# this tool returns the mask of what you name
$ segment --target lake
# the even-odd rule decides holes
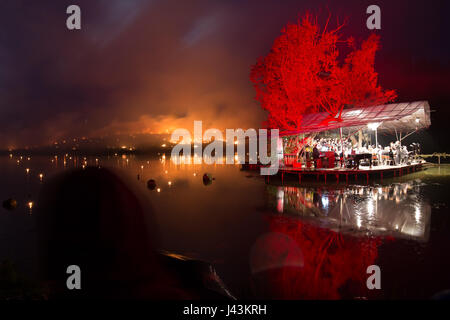
[[[237,165],[177,165],[159,156],[62,157],[26,156],[0,157],[0,200],[11,198],[17,199],[17,208],[12,211],[0,208],[0,262],[6,259],[13,261],[20,273],[32,279],[36,276],[37,270],[35,206],[42,184],[56,173],[75,167],[90,166],[111,167],[126,171],[146,194],[151,201],[159,230],[161,248],[211,262],[234,295],[239,298],[300,299],[407,299],[429,298],[439,292],[450,288],[450,218],[449,211],[450,165],[432,166],[423,171],[381,181],[338,183],[332,181],[326,184],[306,180],[301,186],[294,180],[285,179],[284,186],[278,178],[271,178],[269,184],[255,171],[244,171]],[[367,269],[371,265],[378,265],[381,271],[381,290],[369,290],[366,285]],[[147,179],[155,179],[159,190],[147,190]],[[215,179],[209,184],[203,184],[203,173],[209,173]]]

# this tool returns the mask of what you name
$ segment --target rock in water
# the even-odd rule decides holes
[[[151,179],[147,181],[147,185],[148,189],[153,190],[156,188],[156,183],[154,179]]]
[[[10,198],[4,201],[3,202],[3,208],[7,209],[8,210],[12,210],[16,209],[17,205],[17,201],[14,199]]]
[[[206,186],[212,184],[213,179],[211,174],[205,173],[203,176],[203,184]]]

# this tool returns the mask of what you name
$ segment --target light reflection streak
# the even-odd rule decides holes
[[[322,187],[298,187],[288,186],[276,187],[268,185],[267,189],[276,188],[276,212],[296,215],[310,220],[314,223],[344,232],[351,232],[355,231],[379,235],[386,235],[423,241],[428,241],[431,215],[431,206],[409,191],[420,187],[420,181],[412,181],[383,186],[348,186],[337,189]]]

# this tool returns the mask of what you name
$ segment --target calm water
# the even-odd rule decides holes
[[[0,201],[12,197],[18,200],[18,207],[13,212],[0,208],[0,260],[9,259],[17,265],[19,272],[31,278],[36,276],[35,215],[27,203],[35,205],[42,183],[57,172],[85,164],[119,168],[127,171],[148,195],[154,207],[161,237],[162,249],[173,251],[212,262],[235,296],[242,298],[332,299],[345,298],[389,299],[404,298],[428,298],[440,291],[450,288],[450,219],[449,210],[450,166],[428,168],[424,171],[367,185],[357,183],[348,185],[331,182],[326,185],[308,182],[300,187],[294,180],[285,182],[283,187],[275,177],[268,185],[256,171],[243,171],[236,165],[177,165],[159,158],[133,157],[67,158],[65,165],[62,158],[41,157],[23,158],[0,157]],[[373,264],[381,267],[382,289],[369,291],[366,287],[366,267]],[[150,178],[155,179],[161,192],[147,190],[145,182]],[[206,171],[215,178],[210,185],[203,185],[202,176]]]

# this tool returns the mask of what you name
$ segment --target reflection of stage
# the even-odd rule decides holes
[[[415,195],[410,192],[413,188],[419,188],[418,183],[412,182],[406,182],[385,186],[374,187],[368,186],[351,186],[340,189],[323,190],[319,188],[283,187],[267,186],[268,190],[272,189],[276,194],[276,211],[285,213],[294,214],[301,217],[318,226],[327,228],[341,233],[364,234],[368,232],[373,235],[390,236],[397,238],[405,238],[420,241],[427,241],[429,236],[429,230],[431,214],[431,208],[430,204],[419,200]]]
[[[280,167],[278,172],[281,176],[282,182],[284,181],[284,174],[298,175],[299,183],[301,183],[303,176],[316,176],[318,182],[321,176],[322,176],[325,183],[327,182],[327,177],[332,176],[339,182],[340,177],[344,176],[348,184],[349,176],[354,177],[355,181],[359,176],[365,177],[368,183],[370,177],[383,179],[383,176],[389,175],[398,176],[422,170],[423,164],[421,161],[420,163],[393,165],[381,165],[356,169],[344,168],[321,168],[317,169],[288,167],[286,166]],[[266,176],[269,181],[270,177]]]

